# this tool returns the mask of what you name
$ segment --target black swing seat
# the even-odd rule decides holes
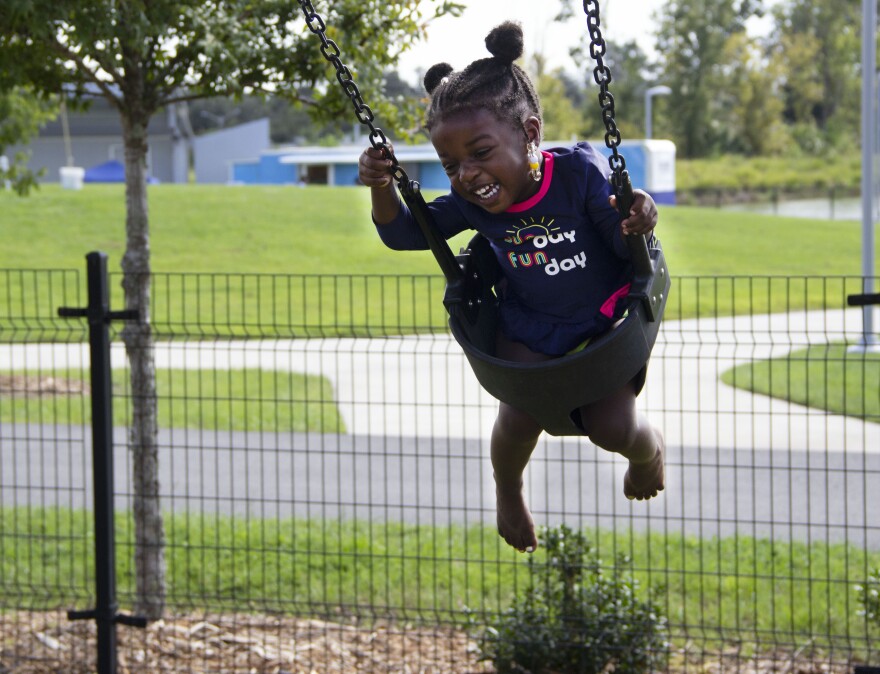
[[[500,271],[488,241],[478,234],[456,259],[464,272],[462,283],[448,283],[444,302],[450,315],[449,324],[453,335],[463,350],[480,384],[494,397],[530,414],[551,436],[584,435],[580,422],[579,408],[607,396],[634,378],[647,364],[656,339],[671,283],[660,243],[648,249],[644,237],[635,237],[642,248],[641,260],[634,258],[635,273],[631,283],[626,316],[615,328],[594,339],[582,350],[556,359],[535,363],[510,362],[493,356],[497,321],[497,301],[492,289]]]

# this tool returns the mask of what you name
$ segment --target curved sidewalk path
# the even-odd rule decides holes
[[[663,430],[670,444],[747,450],[778,447],[790,450],[841,451],[856,449],[880,453],[880,426],[751,393],[722,384],[719,375],[736,364],[782,355],[803,346],[857,338],[861,333],[861,311],[847,310],[664,322],[652,357],[646,388],[639,399],[641,406]],[[190,341],[162,342],[156,345],[156,363],[158,368],[225,369],[255,368],[323,375],[331,381],[348,432],[357,435],[484,439],[494,420],[497,402],[481,389],[456,342],[446,334],[392,338],[346,338]],[[84,368],[88,365],[87,344],[1,344],[0,370]],[[123,346],[117,342],[112,345],[112,367],[126,367]]]

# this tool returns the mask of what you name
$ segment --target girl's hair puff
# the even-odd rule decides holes
[[[515,127],[521,127],[524,120],[532,115],[541,120],[541,107],[536,91],[529,77],[514,61],[522,55],[524,45],[522,28],[519,24],[507,21],[494,28],[485,39],[486,47],[493,56],[474,61],[462,71],[456,72],[447,62],[435,64],[426,72],[423,83],[431,99],[426,116],[425,125],[429,132],[435,123],[455,113],[480,109],[487,109],[500,120],[510,121]]]

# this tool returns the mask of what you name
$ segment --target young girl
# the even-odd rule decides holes
[[[652,234],[658,215],[652,197],[637,189],[629,217],[621,221],[607,177],[607,161],[587,143],[539,152],[542,128],[540,105],[530,78],[514,62],[524,51],[521,27],[509,21],[495,28],[485,40],[492,57],[478,60],[459,73],[446,63],[436,64],[425,74],[424,85],[431,97],[425,125],[453,189],[428,206],[445,238],[473,228],[489,239],[502,270],[503,281],[495,287],[500,299],[496,357],[532,363],[558,357],[581,347],[587,340],[608,330],[620,319],[631,273],[624,234]],[[635,399],[644,382],[644,371],[610,396],[580,409],[582,427],[592,442],[629,460],[622,489],[629,499],[650,499],[665,487],[664,438],[636,409]],[[533,551],[537,545],[534,524],[523,494],[523,474],[542,429],[528,413],[501,402],[491,438],[491,458],[496,486],[497,526],[502,538],[519,551]],[[391,162],[370,147],[359,158],[359,179],[371,189],[373,218],[384,244],[395,250],[427,249],[427,244],[405,204],[401,203],[392,184]],[[562,266],[550,263],[567,259],[574,262]]]

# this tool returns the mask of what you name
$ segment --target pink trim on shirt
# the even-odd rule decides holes
[[[629,292],[631,285],[629,283],[614,292],[600,307],[600,313],[609,318],[613,317],[617,301],[622,297],[626,296]]]
[[[546,194],[549,189],[553,171],[554,161],[554,157],[551,153],[541,150],[544,159],[542,171],[544,175],[538,192],[527,200],[519,203],[514,204],[505,211],[511,213],[518,213],[529,209],[536,205]]]

